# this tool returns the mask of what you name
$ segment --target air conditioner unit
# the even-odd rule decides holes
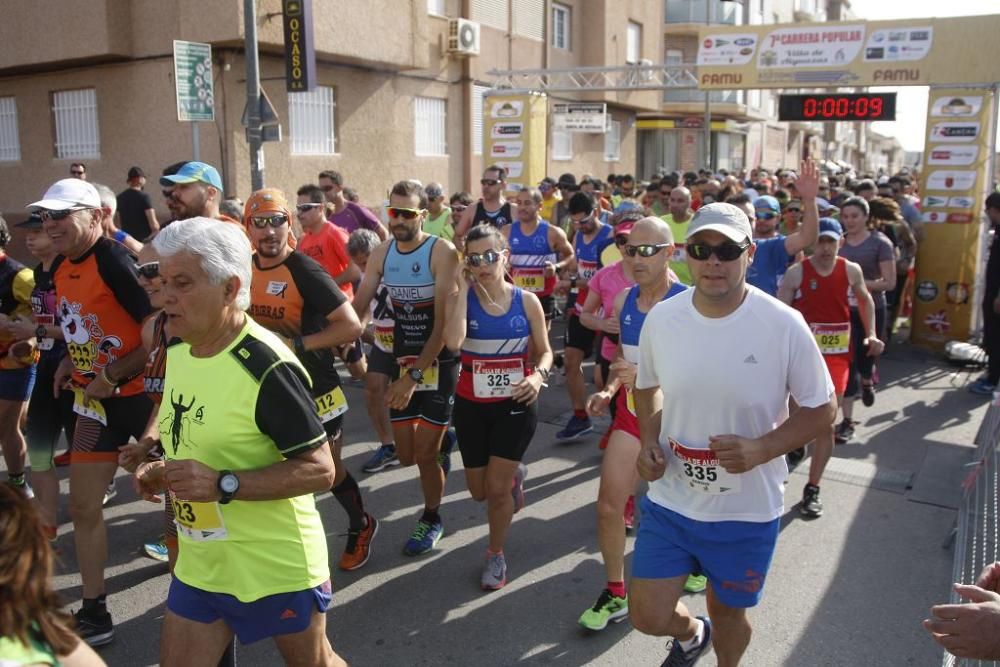
[[[465,56],[480,55],[480,23],[459,18],[449,20],[448,43],[447,52]]]

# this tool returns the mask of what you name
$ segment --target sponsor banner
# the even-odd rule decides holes
[[[924,223],[933,224],[940,224],[944,223],[955,224],[966,224],[971,223],[974,219],[973,214],[965,211],[959,212],[937,211],[926,211],[921,213],[921,218]]]
[[[553,129],[564,130],[572,132],[595,133],[604,134],[607,128],[607,111],[605,103],[559,103],[553,105]]]
[[[526,187],[534,187],[545,176],[547,145],[547,117],[548,97],[542,94],[503,94],[494,92],[485,97],[483,105],[483,164],[495,163],[507,169],[507,189],[510,194]]]
[[[932,125],[929,134],[929,140],[935,142],[962,142],[967,143],[972,142],[979,136],[981,124],[978,122],[943,122]]]
[[[524,141],[497,141],[492,143],[490,157],[511,158],[520,157],[523,149]]]
[[[976,171],[968,170],[937,170],[930,173],[926,178],[925,187],[925,191],[938,191],[945,190],[966,192],[973,188],[976,184],[978,175]]]
[[[1000,61],[1000,13],[979,16],[829,23],[805,23],[766,25],[705,26],[699,30],[699,50],[696,58],[699,89],[723,89],[856,87],[886,85],[924,85],[945,86],[991,84],[996,81],[996,63]],[[974,100],[950,104],[950,99],[941,102],[936,114],[939,119],[978,116]],[[976,97],[982,92],[967,90],[953,97]]]
[[[520,118],[523,112],[524,104],[524,100],[503,100],[499,101],[494,101],[490,106],[490,117],[496,119],[509,119]]]
[[[935,196],[931,195],[925,197],[922,202],[922,208],[942,208],[948,206],[949,198],[945,196]]]
[[[948,207],[967,209],[975,209],[976,200],[975,197],[966,197],[960,196],[958,197],[952,197],[948,199]]]
[[[981,95],[971,96],[941,97],[930,107],[930,117],[965,117],[978,116],[982,108],[983,98]]]
[[[977,160],[980,148],[976,145],[960,146],[937,146],[931,147],[927,161],[928,165],[943,166],[967,166],[972,164]]]
[[[520,161],[498,161],[496,164],[506,169],[508,174],[508,179],[520,180],[524,172],[524,163]]]
[[[490,136],[495,139],[503,139],[521,137],[523,133],[524,123],[520,122],[505,122],[493,124]]]

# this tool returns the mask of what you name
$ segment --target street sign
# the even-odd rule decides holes
[[[598,133],[602,134],[606,132],[607,124],[606,103],[558,103],[553,105],[553,125],[554,129],[572,132],[589,133]]]
[[[280,120],[274,107],[263,88],[260,88],[260,122],[261,126],[277,125]],[[241,125],[245,127],[249,127],[249,117],[247,105],[245,105],[243,113],[241,117]]]
[[[283,18],[286,70],[286,88],[288,92],[303,92],[315,90],[316,85],[316,61],[313,34],[312,0],[283,0]]]
[[[174,40],[173,44],[177,115],[179,122],[215,121],[213,75],[211,48],[210,44]]]

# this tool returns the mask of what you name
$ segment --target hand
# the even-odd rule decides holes
[[[734,474],[746,472],[765,462],[762,449],[757,441],[739,436],[729,434],[718,436],[709,436],[709,446],[716,454],[722,467],[728,472]]]
[[[385,397],[385,403],[390,409],[400,410],[404,409],[409,403],[416,388],[416,384],[407,374],[402,377],[392,382],[387,389]]]
[[[25,340],[20,340],[11,345],[8,349],[7,356],[12,360],[20,364],[30,362],[35,348],[35,342],[33,338]]]
[[[637,469],[640,476],[648,482],[653,482],[661,478],[664,474],[666,470],[666,460],[663,451],[657,442],[652,445],[646,445],[644,444],[637,459]]]
[[[607,318],[601,321],[601,328],[603,332],[611,334],[620,334],[620,321],[616,316],[611,318]]]
[[[623,359],[619,358],[610,365],[610,371],[616,374],[623,385],[630,389],[634,389],[637,370],[637,366],[628,362]]]
[[[1000,593],[1000,560],[992,564],[987,566],[980,575],[975,585],[989,591]]]
[[[135,443],[129,443],[119,447],[119,455],[118,462],[119,466],[133,473],[137,470],[138,466],[145,462],[149,454],[157,444],[157,441],[148,437],[144,437]]]
[[[533,373],[525,378],[514,386],[512,396],[513,400],[526,405],[531,403],[538,398],[543,381],[541,375],[537,373]]]
[[[586,410],[588,414],[593,417],[600,417],[606,412],[610,404],[612,396],[608,391],[603,390],[593,394],[587,399]]]
[[[932,618],[923,620],[923,625],[935,641],[956,657],[987,660],[1000,659],[1000,593],[986,590],[977,586],[954,584],[954,590],[964,599],[971,600],[970,604],[951,604],[935,605],[931,610]]]
[[[219,472],[193,459],[170,460],[165,463],[167,485],[171,492],[179,499],[194,502],[213,502],[221,499],[221,493],[218,488]]]
[[[550,262],[545,262],[543,272],[544,277],[552,277],[556,275],[557,269],[554,263]]]
[[[818,196],[819,180],[819,171],[816,163],[812,160],[802,160],[800,168],[800,173],[798,178],[795,182],[796,189],[801,199],[814,199]]]
[[[84,388],[84,400],[86,405],[100,400],[112,397],[116,392],[117,388],[104,381],[100,373]]]
[[[165,461],[153,461],[140,464],[136,469],[133,475],[133,486],[136,492],[146,501],[159,503],[163,501],[158,494],[166,492]]]
[[[868,337],[864,339],[863,344],[867,350],[867,356],[872,357],[877,357],[884,351],[885,343],[876,337]]]
[[[4,328],[7,333],[18,340],[27,340],[34,337],[37,326],[31,320],[18,319],[13,320],[8,320]]]

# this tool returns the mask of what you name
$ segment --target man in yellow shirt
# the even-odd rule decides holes
[[[671,189],[668,199],[668,213],[660,216],[670,227],[675,239],[684,239],[693,214],[691,207],[691,191],[682,185]],[[678,277],[681,282],[687,285],[692,285],[691,273],[686,260],[686,250],[684,244],[677,244],[670,262],[670,267]],[[662,184],[661,189],[666,190],[667,186]]]
[[[538,188],[542,195],[543,200],[540,206],[539,216],[545,221],[550,222],[553,210],[562,199],[561,194],[556,185],[556,181],[550,177],[546,177],[539,183]]]

